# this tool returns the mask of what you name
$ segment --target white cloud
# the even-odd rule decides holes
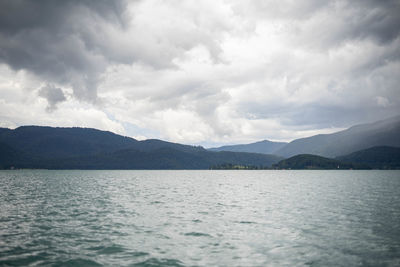
[[[60,88],[52,86],[43,86],[36,78],[23,71],[15,72],[4,65],[0,65],[0,92],[2,92],[0,99],[0,115],[1,127],[9,127],[14,128],[23,125],[36,125],[66,127],[87,127],[110,131],[125,135],[125,130],[121,123],[111,119],[106,113],[93,105],[81,102],[68,98],[68,101],[56,101],[58,108],[48,112],[48,100],[37,96],[45,89],[45,94],[49,90],[56,90]],[[59,100],[60,95],[56,95],[55,99]],[[55,97],[50,95],[51,99]],[[46,94],[46,98],[50,97]]]

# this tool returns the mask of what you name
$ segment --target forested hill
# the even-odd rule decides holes
[[[294,156],[283,160],[278,163],[273,165],[273,168],[278,169],[400,169],[400,148],[396,147],[391,147],[384,146],[380,147],[374,147],[367,149],[354,152],[344,156],[336,157],[335,159],[323,157],[315,155],[303,154]]]
[[[252,153],[218,152],[209,152],[202,147],[178,144],[155,139],[140,141],[131,138],[118,135],[110,132],[87,128],[60,128],[33,126],[24,126],[13,130],[0,128],[0,168],[38,168],[61,169],[207,169],[213,165],[229,163],[230,164],[253,165],[268,167],[282,159],[277,156]]]
[[[149,140],[139,141],[132,138],[115,134],[111,132],[88,128],[81,128],[75,127],[71,128],[55,127],[29,126],[23,126],[12,130],[3,128],[0,132],[0,142],[6,144],[15,149],[25,153],[43,158],[58,158],[82,156],[92,155],[104,153],[110,153],[124,149],[135,149],[141,151],[148,151],[164,147],[172,148],[181,151],[186,151],[203,150],[205,148],[167,142],[153,139]]]
[[[301,154],[302,155],[297,155],[287,159],[283,160],[278,163],[273,165],[273,169],[291,169],[295,170],[312,169],[370,169],[370,167],[366,165],[356,164],[351,163],[323,157],[315,155]]]
[[[379,169],[400,169],[400,148],[394,147],[380,146],[382,147],[374,147],[367,149],[355,152],[348,155],[338,157],[335,159],[345,162],[349,162],[367,165],[372,168]]]

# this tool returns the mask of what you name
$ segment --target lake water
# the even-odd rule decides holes
[[[0,266],[15,265],[98,266],[316,266],[400,266],[400,171],[124,171],[70,171],[20,170],[22,171],[0,171]]]

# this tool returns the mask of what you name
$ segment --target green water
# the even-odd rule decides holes
[[[400,171],[67,171],[0,171],[0,266],[225,266],[400,266]]]

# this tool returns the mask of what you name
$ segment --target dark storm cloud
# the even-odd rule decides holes
[[[0,61],[17,70],[25,69],[50,82],[56,82],[72,86],[76,97],[90,101],[96,101],[96,89],[99,73],[103,71],[107,65],[107,55],[103,55],[101,47],[96,46],[95,33],[101,34],[103,23],[115,27],[124,27],[124,3],[120,1],[103,1],[93,0],[79,1],[75,0],[61,1],[41,0],[37,1],[11,0],[0,1]]]
[[[101,16],[115,22],[123,23],[121,20],[121,14],[124,9],[124,4],[120,1],[90,0],[85,0],[81,1],[75,0],[58,1],[46,0],[39,0],[35,1],[25,0],[5,0],[0,2],[0,28],[2,32],[8,32],[9,34],[13,34],[24,29],[42,28],[53,29],[54,31],[66,25],[63,25],[71,14],[73,12],[79,11],[80,8],[87,8]]]
[[[160,14],[146,8],[142,11],[138,11],[138,21],[131,22],[136,14],[129,13],[129,7],[136,5],[140,1],[110,1],[86,0],[82,1],[74,0],[59,1],[43,0],[36,1],[20,0],[0,1],[0,61],[17,70],[25,69],[37,75],[46,82],[55,83],[72,87],[74,96],[79,99],[91,102],[96,102],[99,77],[111,64],[147,64],[154,68],[175,68],[172,60],[194,47],[200,45],[205,45],[212,55],[212,59],[218,62],[218,55],[221,51],[218,44],[219,32],[225,29],[226,25],[214,18],[206,23],[215,23],[209,28],[203,28],[192,22],[186,24],[174,19],[173,12],[180,13],[179,9],[174,10],[173,6],[166,2],[165,9]],[[186,12],[185,16],[193,12],[191,8],[183,8],[182,12]],[[166,24],[164,20],[170,20]]]

